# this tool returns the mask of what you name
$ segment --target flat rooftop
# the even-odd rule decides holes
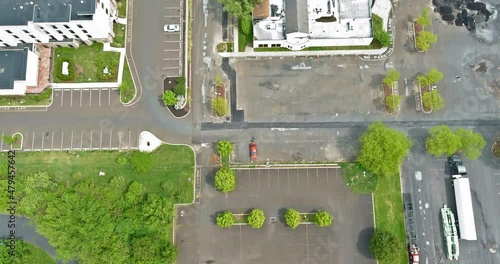
[[[0,5],[0,26],[7,26],[26,25],[28,21],[41,22],[67,22],[71,20],[90,20],[95,12],[96,4],[96,0],[33,0],[29,1],[25,0],[0,0],[2,2]]]
[[[0,89],[5,90],[9,89],[13,89],[14,85],[13,86],[14,81],[19,80],[25,80],[26,76],[26,66],[28,53],[28,49],[21,50],[17,49],[15,50],[0,50]]]

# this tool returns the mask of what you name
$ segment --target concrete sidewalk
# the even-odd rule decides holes
[[[310,57],[319,56],[336,56],[359,55],[382,55],[389,49],[386,47],[380,49],[360,50],[335,50],[313,51],[290,51],[268,52],[225,52],[219,53],[220,56],[225,57],[235,58],[254,57],[297,57],[312,56]],[[236,43],[234,48],[237,49]]]

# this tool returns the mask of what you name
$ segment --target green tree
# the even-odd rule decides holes
[[[429,78],[428,80],[427,76],[423,75],[419,75],[418,77],[417,75],[417,81],[419,82],[420,86],[429,86],[431,84]]]
[[[33,254],[28,245],[25,241],[21,240],[16,240],[15,247],[15,254],[13,255],[10,254],[9,240],[8,239],[0,241],[0,264],[21,264],[32,263],[31,255]]]
[[[227,113],[227,101],[222,97],[214,97],[211,102],[212,108],[216,115],[220,117],[222,117],[226,115]]]
[[[177,255],[177,250],[175,246],[162,237],[157,238],[150,236],[142,236],[133,238],[131,242],[131,255],[132,257],[130,263],[147,264],[174,263],[176,259]]]
[[[363,134],[360,139],[361,145],[361,150],[358,156],[357,161],[366,169],[379,176],[385,176],[398,173],[400,164],[411,148],[413,144],[409,138],[403,134],[389,128],[380,122],[376,122],[369,126],[369,128]]]
[[[486,145],[486,143],[484,139],[480,133],[475,132],[471,130],[466,130],[461,128],[457,128],[456,135],[460,138],[461,146],[461,151],[470,159],[476,159],[480,157],[482,151]]]
[[[436,84],[440,82],[444,76],[441,72],[434,68],[431,68],[427,74],[426,75],[427,78],[430,84]]]
[[[423,93],[422,98],[423,106],[427,109],[431,110],[436,111],[440,110],[445,107],[445,102],[444,100],[437,89],[432,89],[434,90],[428,91]]]
[[[235,220],[235,218],[231,211],[225,211],[218,213],[218,214],[216,218],[217,225],[222,228],[230,228],[233,224]]]
[[[265,216],[263,210],[257,209],[253,209],[247,218],[248,223],[254,228],[258,229],[261,228],[264,223],[265,219]]]
[[[177,100],[176,95],[173,91],[169,90],[166,90],[162,96],[163,102],[168,106],[172,106],[176,104]]]
[[[334,218],[328,212],[324,211],[320,211],[316,213],[316,225],[320,227],[326,227],[331,225]]]
[[[125,194],[125,201],[129,204],[138,204],[142,201],[144,190],[144,188],[142,184],[134,181],[129,185],[126,193]]]
[[[428,51],[431,45],[432,44],[436,43],[438,40],[438,36],[428,31],[422,31],[417,35],[416,40],[416,48],[422,51]]]
[[[15,138],[12,136],[7,135],[3,135],[2,138],[2,139],[6,144],[11,145],[15,143]]]
[[[48,194],[53,192],[56,190],[57,184],[53,181],[51,176],[46,172],[38,172],[28,176],[24,183],[24,189],[23,191],[25,199],[21,199],[19,208],[23,213],[28,215],[32,215],[44,204],[44,200],[47,198]]]
[[[234,190],[236,186],[236,177],[235,173],[232,169],[225,167],[223,167],[216,173],[215,178],[215,185],[216,189],[225,193],[226,193],[230,192]]]
[[[383,47],[387,47],[391,45],[392,41],[392,37],[388,32],[384,31],[378,31],[374,33],[374,39],[378,40]]]
[[[176,95],[180,95],[184,96],[185,95],[186,87],[186,80],[184,76],[181,76],[176,79],[176,84],[173,88],[172,90],[175,94]]]
[[[428,8],[424,8],[421,15],[417,18],[416,23],[421,26],[426,27],[431,25],[431,21],[428,14],[429,11]]]
[[[440,125],[442,126],[437,126],[430,129],[429,132],[430,136],[426,138],[425,144],[427,149],[428,153],[434,156],[439,157],[443,155],[451,155],[461,148],[461,141],[460,137],[455,134],[449,127],[445,125]]]
[[[383,83],[388,86],[392,86],[394,82],[396,82],[398,81],[400,77],[400,73],[396,70],[394,69],[390,69],[387,73],[386,77],[383,79]]]
[[[122,176],[113,176],[115,177],[111,178],[109,183],[112,188],[117,191],[123,191],[125,188],[127,184],[127,183],[124,177]]]
[[[159,230],[163,227],[171,222],[170,216],[172,215],[171,210],[173,205],[169,203],[166,199],[155,194],[148,194],[144,202],[141,207],[142,210],[143,222],[149,226]]]
[[[387,231],[380,230],[376,229],[371,239],[369,247],[371,252],[376,259],[385,263],[394,263],[400,253],[401,249],[398,239],[391,233]]]
[[[223,6],[223,10],[228,12],[231,16],[236,17],[238,17],[244,19],[251,19],[251,15],[255,5],[260,3],[263,0],[219,0],[219,1]]]
[[[286,224],[293,229],[296,229],[299,224],[300,224],[301,220],[301,218],[299,212],[293,209],[288,209],[285,215]]]
[[[118,156],[116,160],[117,164],[122,165],[126,165],[128,162],[128,160],[126,156],[122,155]]]
[[[220,156],[228,156],[232,153],[233,149],[233,144],[230,142],[226,140],[219,140],[217,143],[217,149]]]
[[[145,174],[151,171],[154,162],[153,155],[150,153],[138,151],[134,151],[130,156],[130,157],[129,161],[134,171],[143,174]]]
[[[215,78],[215,82],[216,86],[222,86],[224,83],[222,77],[218,75],[216,75]]]
[[[387,96],[385,100],[385,104],[390,113],[396,112],[394,111],[397,109],[398,109],[400,102],[400,98],[402,98],[398,95],[389,95],[391,96]]]

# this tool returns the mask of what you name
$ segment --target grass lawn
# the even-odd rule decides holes
[[[52,97],[52,89],[47,87],[42,93],[34,95],[14,96],[0,96],[0,106],[47,106],[51,103]]]
[[[300,214],[301,220],[301,222],[310,222],[315,223],[316,221],[316,214],[314,213],[302,213]]]
[[[248,219],[247,221],[248,215],[246,214],[242,215],[234,215],[234,223],[248,223]]]
[[[244,52],[246,47],[248,44],[253,42],[253,31],[252,20],[249,21],[241,20],[242,19],[238,20],[238,48],[239,52]],[[246,31],[242,29],[242,24],[251,24],[247,27],[249,28],[248,32],[244,32]]]
[[[130,69],[128,63],[129,62],[125,59],[124,63],[122,83],[119,88],[120,92],[121,99],[123,103],[129,103],[134,97],[136,93],[136,88],[133,81]]]
[[[227,45],[227,52],[234,52],[234,43],[232,42],[228,42]]]
[[[315,51],[334,50],[361,50],[374,49],[378,49],[382,48],[382,45],[377,40],[373,40],[371,44],[367,46],[339,46],[317,47],[309,47],[302,50],[305,51]],[[277,52],[292,51],[288,49],[283,47],[273,47],[267,48],[263,47],[265,48],[254,48],[255,53],[256,52]]]
[[[14,143],[12,145],[12,149],[21,149],[22,147],[22,143],[23,137],[21,133],[16,133],[13,135]]]
[[[120,48],[124,48],[125,46],[125,38],[126,26],[115,22],[113,24],[113,30],[115,34],[115,38],[114,36],[113,41],[110,45],[113,47]]]
[[[379,178],[377,189],[374,193],[375,221],[377,229],[387,230],[395,234],[395,236],[399,239],[400,243],[401,253],[395,261],[390,263],[388,262],[379,262],[379,264],[404,264],[408,263],[408,257],[406,247],[406,240],[403,209],[403,203],[401,193],[400,178],[398,174]]]
[[[30,253],[26,257],[27,262],[25,263],[34,263],[55,264],[56,262],[49,254],[40,248],[32,244],[28,243],[27,242],[27,247]]]
[[[153,152],[154,160],[153,170],[146,174],[135,173],[128,164],[124,165],[118,165],[116,161],[117,157],[123,155],[129,156],[130,152],[107,151],[96,151],[68,152],[64,151],[42,152],[17,152],[15,157],[17,174],[19,176],[40,171],[46,171],[59,181],[68,181],[71,183],[86,178],[93,178],[96,183],[106,183],[114,176],[122,176],[129,181],[136,181],[142,184],[148,193],[155,193],[167,198],[172,198],[176,195],[181,197],[178,202],[192,203],[193,195],[194,156],[191,148],[184,146],[179,146],[163,145]],[[5,171],[4,165],[8,164],[6,152],[0,155],[0,168]],[[167,181],[170,190],[164,191],[159,185]],[[98,175],[101,170],[107,174],[102,177]]]
[[[93,45],[89,46],[82,44],[79,48],[65,47],[60,47],[55,49],[54,66],[53,80],[55,83],[66,82],[116,82],[117,78],[117,72],[119,65],[119,60],[120,54],[117,52],[103,52],[103,43],[94,43]],[[62,75],[56,70],[62,66],[60,66],[65,60],[69,60],[72,62],[74,69],[74,73],[75,77],[74,80],[63,80],[60,75]],[[103,76],[102,71],[107,65],[111,74],[109,75]]]
[[[117,5],[118,17],[122,18],[126,18],[126,12],[127,4],[127,0],[118,0],[116,1]]]
[[[338,165],[340,165],[342,169],[342,173],[346,184],[349,189],[354,193],[373,193],[377,187],[378,177],[374,176],[371,172],[366,171],[359,163],[342,163]]]

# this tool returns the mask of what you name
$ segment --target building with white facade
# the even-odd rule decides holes
[[[253,17],[254,40],[253,44],[254,48],[261,47],[283,47],[293,50],[300,50],[309,47],[344,46],[369,46],[373,39],[371,16],[371,0],[265,0],[254,8]]]
[[[36,86],[38,79],[38,55],[28,48],[22,48],[20,49],[0,49],[0,95],[24,95],[28,86]]]
[[[0,47],[14,47],[22,43],[39,43],[56,45],[59,43],[75,43],[75,41],[81,41],[87,44],[91,44],[92,40],[103,41],[111,40],[114,36],[113,29],[113,21],[116,16],[116,4],[115,0],[7,0],[0,3]]]
[[[0,95],[17,94],[24,94],[27,86],[33,86],[33,74],[38,70],[32,70],[39,65],[33,61],[34,56],[38,56],[36,45],[47,47],[60,46],[77,46],[82,42],[89,45],[94,41],[105,42],[111,42],[114,36],[113,27],[113,22],[117,16],[117,8],[115,0],[0,0],[0,61],[2,69],[0,69]],[[25,59],[22,63],[15,62],[9,63],[10,58]],[[21,87],[25,84],[24,93]],[[27,51],[22,47],[29,47]],[[24,76],[25,72],[30,76]]]

